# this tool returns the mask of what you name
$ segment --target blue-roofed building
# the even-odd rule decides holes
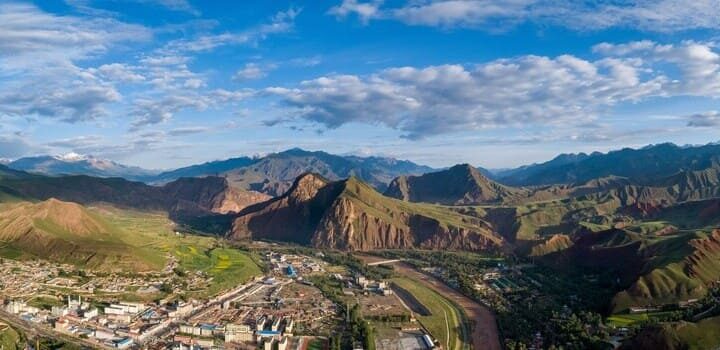
[[[287,273],[288,277],[292,277],[293,278],[297,277],[297,272],[296,274],[295,269],[292,265],[288,265],[287,269]]]
[[[279,331],[263,330],[264,331],[260,331],[256,332],[257,336],[262,338],[263,337],[272,337],[279,336],[281,335]]]
[[[120,349],[124,349],[128,348],[133,345],[134,342],[132,338],[127,337],[123,338],[120,338],[111,340],[114,347]]]

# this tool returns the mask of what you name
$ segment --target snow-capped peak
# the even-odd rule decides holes
[[[60,155],[56,156],[57,159],[70,162],[75,162],[79,161],[86,160],[90,157],[73,152],[70,152],[63,155]]]

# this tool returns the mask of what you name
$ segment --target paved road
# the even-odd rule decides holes
[[[113,348],[94,342],[74,337],[58,332],[51,328],[26,321],[14,315],[3,310],[0,310],[0,320],[8,324],[12,327],[24,333],[30,341],[38,337],[54,339],[58,339],[66,342],[80,345],[92,349],[113,349]]]
[[[452,300],[464,309],[466,315],[473,323],[471,334],[473,350],[498,350],[502,349],[499,338],[499,334],[494,314],[485,306],[467,297],[436,278],[417,270],[406,263],[402,262],[394,262],[393,265],[396,272],[403,276],[408,277],[421,282],[448,298]],[[385,259],[377,257],[364,255],[357,255],[357,257],[366,263],[370,263],[385,260]]]

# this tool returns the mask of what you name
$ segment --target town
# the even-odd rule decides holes
[[[321,252],[310,255],[283,253],[266,250],[262,254],[262,261],[267,267],[266,272],[230,289],[204,299],[179,293],[181,286],[174,284],[173,269],[147,274],[100,273],[81,270],[73,266],[42,261],[18,261],[7,259],[0,260],[0,273],[7,277],[0,282],[0,303],[3,317],[31,324],[50,336],[59,335],[68,336],[86,346],[111,349],[256,349],[277,350],[326,348],[348,318],[350,303],[357,303],[364,316],[373,319],[398,319],[397,329],[379,334],[377,342],[382,349],[431,349],[436,347],[436,340],[418,323],[406,301],[394,293],[390,282],[371,279],[344,266],[328,264]],[[186,280],[195,285],[209,283],[208,277],[201,274],[189,274]],[[338,293],[329,292],[323,281],[331,281],[338,285]],[[353,342],[354,349],[363,349],[362,343]]]

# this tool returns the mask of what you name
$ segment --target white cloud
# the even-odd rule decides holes
[[[669,32],[679,30],[720,28],[720,3],[716,0],[640,0],[596,2],[564,0],[409,0],[399,6],[382,6],[382,2],[374,1],[343,0],[340,4],[330,9],[330,14],[340,17],[356,14],[363,22],[373,19],[393,19],[411,25],[446,27],[478,27],[489,30],[496,30],[526,22],[542,24],[554,24],[581,30],[594,30],[615,27],[631,28],[650,31]]]
[[[82,135],[80,136],[60,139],[49,142],[45,145],[52,147],[62,148],[67,149],[75,149],[88,147],[95,146],[101,143],[105,139],[98,135]]]
[[[631,61],[618,60],[589,62],[570,56],[551,57],[527,56],[513,59],[503,59],[471,67],[456,65],[434,66],[422,68],[404,67],[384,70],[365,78],[348,75],[329,76],[303,82],[295,88],[270,88],[267,92],[281,97],[284,103],[297,109],[299,116],[332,128],[351,122],[379,124],[404,131],[409,138],[419,138],[436,134],[506,125],[519,125],[529,123],[560,123],[592,119],[601,107],[614,105],[619,102],[660,94],[663,77],[641,77],[641,73]]]
[[[112,81],[127,83],[134,83],[144,81],[145,77],[137,72],[137,68],[125,64],[117,63],[110,64],[106,64],[102,65],[97,68],[92,68],[88,69],[89,72],[97,74],[103,78]]]
[[[185,53],[202,52],[211,51],[219,47],[230,45],[252,45],[267,38],[270,35],[289,32],[294,28],[295,19],[301,11],[291,8],[287,10],[279,12],[272,17],[268,22],[245,31],[234,33],[210,34],[190,39],[180,39],[169,42],[164,48],[159,51],[163,56],[181,56]]]
[[[175,113],[188,109],[192,109],[198,111],[204,111],[210,108],[229,103],[240,101],[249,97],[253,94],[248,91],[231,91],[220,89],[207,92],[183,91],[178,91],[157,96],[149,96],[146,98],[139,98],[133,101],[134,106],[131,114],[134,118],[131,127],[131,131],[137,131],[146,126],[163,123],[171,119]]]
[[[346,17],[351,14],[355,14],[365,23],[369,20],[375,18],[379,13],[379,8],[383,2],[377,0],[369,2],[359,2],[356,0],[344,0],[341,4],[333,7],[327,13],[342,18]]]
[[[142,26],[124,23],[110,18],[84,18],[52,15],[41,11],[36,7],[28,4],[6,3],[0,5],[0,55],[6,59],[3,65],[7,68],[21,68],[39,63],[58,62],[67,62],[71,59],[80,59],[107,52],[112,45],[122,42],[149,40],[152,36],[151,32]]]
[[[156,3],[169,9],[177,11],[186,12],[191,14],[195,16],[199,16],[201,15],[200,11],[195,8],[186,0],[141,0],[139,1],[151,3]]]
[[[592,62],[568,54],[556,57],[526,56],[492,61],[472,66],[454,65],[432,66],[422,68],[404,67],[385,69],[369,76],[331,75],[305,81],[294,87],[272,87],[265,90],[267,94],[280,97],[281,101],[292,110],[293,115],[334,129],[348,123],[376,124],[403,131],[408,138],[420,138],[433,135],[503,126],[520,127],[559,125],[582,125],[602,117],[612,107],[619,104],[673,96],[720,97],[718,53],[708,44],[689,42],[676,46],[643,43],[614,47],[610,44],[596,45],[595,52],[605,54]],[[287,118],[270,122],[284,122]]]
[[[233,78],[237,80],[251,80],[263,78],[267,75],[267,71],[273,69],[273,66],[262,66],[256,63],[247,63],[244,67],[236,72]]]
[[[0,5],[0,78],[0,114],[19,117],[46,116],[72,122],[92,120],[107,115],[107,105],[119,102],[123,98],[112,82],[138,81],[143,78],[124,65],[108,65],[85,69],[77,66],[76,61],[86,60],[106,53],[115,45],[132,41],[148,40],[152,35],[150,31],[141,26],[124,23],[111,18],[85,18],[48,14],[29,4],[7,3]]]
[[[621,57],[629,57],[633,56],[657,65],[671,65],[679,71],[679,79],[666,86],[666,92],[671,95],[688,95],[714,97],[720,97],[720,56],[712,44],[689,41],[673,45],[664,45],[649,41],[640,41],[617,45],[606,43],[597,44],[592,48],[595,52],[610,56]],[[659,67],[655,69],[663,69]]]

